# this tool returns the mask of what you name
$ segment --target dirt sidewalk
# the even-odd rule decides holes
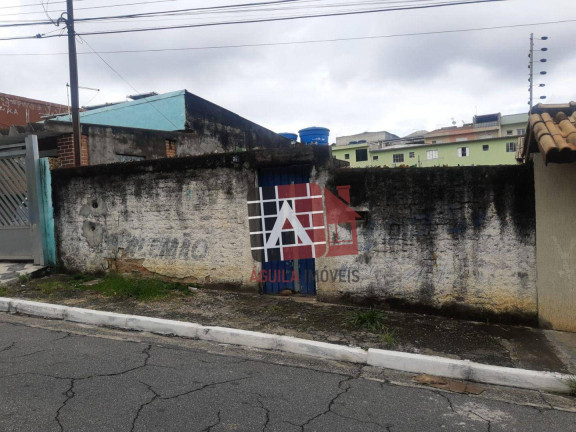
[[[77,307],[164,318],[285,335],[346,345],[388,349],[468,360],[495,365],[567,373],[575,371],[570,357],[562,354],[541,330],[527,327],[490,324],[425,315],[390,311],[371,311],[357,307],[320,303],[309,297],[291,297],[267,296],[192,288],[172,292],[160,299],[144,300],[106,295],[91,288],[95,282],[64,275],[54,275],[48,277],[15,283],[0,290],[0,296],[28,299]],[[366,313],[380,322],[377,327],[361,322]]]

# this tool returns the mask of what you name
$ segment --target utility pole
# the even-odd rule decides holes
[[[533,33],[530,33],[530,40],[529,63],[528,67],[529,69],[529,102],[528,100],[529,108],[529,115],[531,115],[532,111],[534,95],[534,72],[535,62],[534,58],[535,52],[544,52],[548,51],[548,48],[542,48],[535,51],[535,39],[544,41],[548,40],[548,36],[544,36],[539,38],[535,38]],[[548,59],[542,58],[538,61],[545,64]],[[540,75],[545,75],[548,73],[545,71],[540,71]],[[545,87],[545,84],[541,83],[537,87]],[[546,96],[542,95],[539,99],[546,99]]]
[[[532,32],[530,35],[530,51],[529,58],[530,56],[529,71],[529,94],[530,92],[529,101],[529,115],[531,115],[533,103],[533,86],[534,72],[533,74],[534,68],[534,35]]]
[[[73,0],[66,0],[67,6],[67,16],[65,21],[66,23],[68,34],[69,71],[70,78],[71,103],[73,134],[73,141],[75,152],[75,165],[79,167],[81,163],[80,152],[80,129],[79,106],[78,73],[76,43],[75,38],[74,21]]]

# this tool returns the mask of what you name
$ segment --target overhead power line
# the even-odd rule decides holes
[[[202,23],[140,28],[108,30],[99,31],[83,32],[77,33],[82,36],[128,33],[190,28],[194,28],[214,26],[244,24],[250,24],[268,22],[273,22],[304,19],[367,14],[397,11],[426,9],[462,5],[485,3],[503,2],[509,0],[464,0],[462,1],[456,1],[413,6],[374,9],[366,10],[346,11],[318,14],[278,17],[262,18],[243,20]],[[24,36],[8,38],[0,38],[0,40],[15,40],[43,38],[61,37],[58,35],[53,35],[47,36],[40,34],[33,36]],[[79,19],[75,21],[89,21],[107,19],[104,17]],[[133,15],[130,17],[143,16],[153,16],[146,13],[145,15],[141,14]],[[8,25],[0,25],[0,27],[11,27],[16,25],[10,24]],[[127,18],[131,16],[125,15],[115,17]]]
[[[75,8],[75,11],[100,9],[124,7],[130,6],[141,5],[150,5],[154,4],[180,1],[178,0],[155,0],[151,1],[141,1],[126,3],[105,5],[91,6],[85,7]],[[37,12],[21,12],[4,14],[0,15],[0,17],[8,16],[12,16],[35,15],[43,14],[44,13],[39,11]],[[318,1],[322,0],[285,0],[281,2],[277,1],[269,2],[270,3],[297,2]],[[238,5],[223,5],[222,8],[228,8],[235,7]],[[52,2],[52,4],[61,3],[67,3],[64,1],[59,1],[55,2]],[[47,12],[60,12],[63,10],[50,10]],[[203,8],[189,8],[189,10],[201,9]],[[255,5],[259,5],[256,2]],[[389,0],[383,0],[386,1],[391,1]],[[74,0],[79,1],[81,0]]]
[[[85,39],[78,35],[81,41],[86,44],[91,51],[109,68],[123,81],[134,91],[138,94],[141,93],[125,78],[107,61],[103,58],[101,54],[92,47]],[[174,122],[161,111],[159,109],[156,105],[147,99],[143,99],[144,101],[149,103],[151,107],[155,110],[175,128],[175,130],[179,130],[182,128],[172,123]]]
[[[365,36],[341,38],[322,39],[298,41],[245,44],[224,45],[193,47],[167,48],[126,50],[120,50],[100,51],[99,54],[123,54],[134,53],[157,52],[167,52],[197,50],[222,49],[235,48],[260,47],[322,43],[363,40],[403,37],[433,35],[457,33],[516,28],[567,23],[575,23],[576,19],[566,20],[519,24],[485,27],[433,31],[425,32],[405,33],[382,35]],[[44,56],[67,55],[67,52],[59,52],[55,53],[0,53],[0,56]],[[94,53],[88,52],[79,52],[78,55],[88,55]]]

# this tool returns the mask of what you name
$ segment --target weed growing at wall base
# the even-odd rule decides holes
[[[355,311],[352,319],[352,323],[357,327],[361,327],[374,332],[380,332],[384,327],[383,320],[383,316],[382,312],[374,309]]]
[[[31,279],[31,275],[29,274],[22,274],[18,275],[18,280],[21,284],[29,282]]]

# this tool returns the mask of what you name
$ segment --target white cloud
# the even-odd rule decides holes
[[[484,31],[325,43],[246,48],[103,55],[109,63],[138,90],[165,92],[184,88],[258,123],[277,131],[294,131],[307,126],[326,126],[332,130],[331,137],[371,130],[385,130],[402,135],[417,129],[431,129],[458,121],[469,121],[475,113],[501,112],[505,114],[527,110],[528,36],[531,31],[550,36],[545,91],[549,102],[564,102],[576,99],[576,80],[572,71],[576,65],[576,54],[572,43],[575,25],[571,23]],[[571,19],[576,19],[576,3],[571,0],[510,0],[496,3],[323,19],[86,37],[98,51],[130,49],[229,45],[339,38],[497,26]],[[2,56],[2,92],[66,103],[67,56],[10,57]],[[95,56],[83,55],[79,57],[81,85],[100,88],[101,92],[93,103],[120,100],[134,91]],[[65,37],[46,40],[0,42],[0,53],[66,52]],[[138,7],[138,11],[200,6],[201,2],[180,2]],[[120,23],[115,26],[150,26],[164,22],[183,23],[168,18],[139,24]],[[135,11],[134,7],[96,10],[99,15]],[[78,25],[79,32],[92,29],[110,28],[110,24]],[[80,103],[87,103],[95,94],[83,90]],[[30,33],[30,29],[4,32],[0,36]],[[91,0],[77,5],[97,4]],[[78,11],[77,16],[87,16],[87,12]],[[79,51],[89,50],[79,43]]]

